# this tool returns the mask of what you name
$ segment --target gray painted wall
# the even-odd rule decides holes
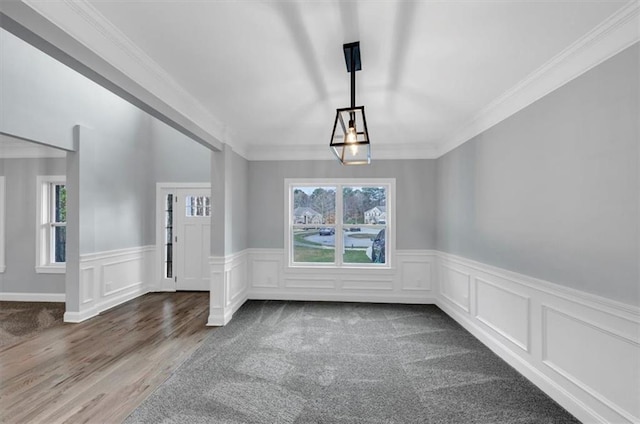
[[[248,161],[236,153],[228,146],[224,146],[222,152],[212,152],[211,157],[212,216],[211,239],[211,256],[223,256],[242,251],[250,246],[248,242],[248,228],[247,224],[249,204],[248,199]]]
[[[134,134],[138,128],[141,111],[132,105],[9,33],[0,28],[0,86],[2,94],[0,105],[0,132],[35,141],[71,150],[73,149],[73,126],[77,124],[123,134]]]
[[[68,149],[74,148],[73,127],[78,123],[92,135],[80,141],[90,143],[79,147],[89,153],[84,156],[85,176],[82,187],[83,195],[79,205],[85,217],[83,226],[92,228],[80,235],[80,254],[155,244],[155,182],[206,182],[210,180],[209,150],[105,89],[6,32],[0,29],[0,90],[0,132]],[[11,281],[30,281],[28,286],[18,284],[23,292],[64,292],[64,276],[53,276],[59,282],[54,290],[40,278],[32,278],[33,269],[28,272],[11,275]],[[8,272],[0,289],[4,291],[14,291],[15,285],[7,286]],[[24,205],[32,207],[35,203],[35,194],[32,201]],[[34,237],[29,237],[25,242],[34,243]],[[33,232],[35,224],[30,224],[29,231]],[[36,247],[28,251],[33,257]],[[65,174],[64,164],[60,174]],[[7,245],[7,254],[12,250]]]
[[[0,174],[5,177],[6,196],[5,211],[5,249],[6,271],[0,274],[0,292],[28,293],[32,292],[45,293],[63,293],[65,285],[65,274],[39,274],[35,273],[36,259],[36,203],[37,195],[36,176],[41,175],[66,175],[65,158],[59,159],[0,159]]]
[[[210,182],[211,151],[198,143],[194,142],[164,123],[153,118],[149,117],[149,140],[145,155],[148,159],[147,164],[146,197],[145,210],[155,211],[156,205],[155,201],[156,183],[185,183],[189,182],[202,183]],[[155,233],[156,217],[154,212],[153,216],[146,216],[143,224],[145,228],[144,233],[144,242],[148,245],[155,244]]]
[[[370,166],[342,166],[336,161],[249,161],[249,246],[255,248],[284,248],[284,178],[396,178],[396,245],[398,249],[432,249],[436,247],[436,160],[374,160]]]
[[[232,210],[232,233],[230,251],[233,253],[241,251],[249,247],[248,237],[249,233],[247,224],[249,220],[249,183],[248,179],[249,171],[249,161],[232,151],[231,160],[231,176]]]
[[[636,44],[439,159],[438,164],[438,249],[549,281],[631,304],[640,304],[639,251],[639,151],[640,46]]]

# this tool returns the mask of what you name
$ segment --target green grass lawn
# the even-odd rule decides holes
[[[371,261],[364,250],[346,250],[343,259],[343,263],[371,263]]]
[[[294,246],[294,262],[306,262],[319,263],[334,262],[334,249],[322,249],[312,248],[304,246]]]
[[[294,262],[321,263],[327,263],[334,262],[335,258],[335,253],[334,249],[319,249],[303,246],[295,246],[294,251]],[[367,256],[365,251],[361,250],[346,250],[343,259],[343,263],[371,263],[371,260]]]

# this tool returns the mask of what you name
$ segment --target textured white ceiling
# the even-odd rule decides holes
[[[589,32],[628,2],[624,1],[239,1],[113,1],[91,0],[92,13],[109,22],[122,38],[130,42],[214,117],[228,137],[225,141],[248,153],[286,146],[299,148],[328,145],[336,108],[349,105],[349,77],[345,67],[341,45],[346,42],[360,40],[363,69],[357,75],[357,104],[365,105],[370,135],[374,146],[393,149],[409,146],[423,146],[437,150],[484,108]],[[82,38],[81,29],[77,29],[72,35]]]

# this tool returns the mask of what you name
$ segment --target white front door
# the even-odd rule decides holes
[[[174,290],[192,290],[209,291],[209,267],[208,260],[210,248],[210,231],[211,211],[210,188],[162,188],[161,193],[164,211],[162,238],[163,243],[162,286],[169,289],[173,286]]]

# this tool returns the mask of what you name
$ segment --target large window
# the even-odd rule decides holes
[[[37,230],[37,257],[36,272],[49,273],[65,272],[66,252],[66,227],[67,199],[65,183],[65,176],[39,176],[37,180],[38,197]]]
[[[394,180],[353,179],[355,180],[286,180],[286,189],[288,194],[286,239],[290,266],[372,267],[389,267],[393,244],[391,240],[392,232],[393,196]]]

